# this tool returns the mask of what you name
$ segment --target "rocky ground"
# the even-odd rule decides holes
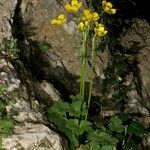
[[[0,42],[1,46],[0,65],[0,86],[3,89],[0,96],[5,96],[7,100],[6,111],[7,116],[13,120],[14,124],[11,133],[8,135],[0,135],[2,146],[5,150],[33,150],[62,150],[67,149],[67,144],[63,137],[54,131],[47,122],[45,108],[50,105],[55,101],[69,97],[69,95],[78,92],[79,83],[80,67],[78,47],[80,43],[80,37],[75,25],[76,21],[74,18],[70,18],[69,22],[62,27],[54,27],[49,24],[49,20],[55,17],[58,13],[62,12],[66,13],[62,7],[63,1],[60,2],[56,0],[46,0],[42,1],[36,0],[0,0]],[[127,29],[126,33],[121,35],[121,44],[125,49],[129,49],[137,43],[140,47],[140,51],[135,57],[139,60],[138,69],[133,73],[140,74],[137,84],[133,83],[133,90],[128,94],[131,100],[126,111],[132,113],[139,113],[143,116],[139,119],[147,128],[150,123],[150,74],[150,61],[149,57],[150,51],[150,25],[146,19],[132,19],[131,26]],[[104,52],[99,52],[95,60],[95,83],[93,93],[94,96],[102,96],[102,80],[104,76],[103,70],[108,66],[110,55],[107,50]],[[10,40],[11,39],[17,39],[17,44],[21,52],[19,56],[17,55],[13,58],[6,54],[4,50],[4,39]],[[143,143],[150,146],[150,138],[148,136]],[[46,53],[41,52],[40,46],[45,46],[46,43]],[[87,70],[91,70],[90,65],[87,65]],[[87,84],[88,86],[89,77],[87,72]],[[136,90],[140,88],[140,93]],[[2,130],[0,126],[0,134]]]

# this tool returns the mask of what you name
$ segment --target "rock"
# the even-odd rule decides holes
[[[27,150],[31,149],[40,150],[63,150],[62,141],[61,137],[56,133],[49,129],[49,128],[42,124],[38,124],[27,123],[26,122],[24,126],[16,126],[15,128],[14,135],[8,138],[3,138],[2,141],[3,148],[4,148],[7,150],[15,150],[22,149]]]
[[[38,99],[42,99],[43,101],[44,102],[49,105],[53,102],[58,101],[62,100],[61,99],[61,96],[57,89],[56,88],[55,89],[53,85],[45,80],[39,82],[38,81],[34,83],[35,88],[36,86],[35,90],[35,94],[37,98],[38,96]]]
[[[122,39],[122,46],[126,49],[130,49],[131,53],[136,50],[140,51],[132,56],[137,60],[138,63],[133,68],[133,77],[134,78],[130,79],[132,82],[132,89],[128,94],[130,101],[128,102],[126,111],[130,113],[133,113],[142,114],[143,117],[137,118],[145,127],[149,128],[150,120],[150,94],[150,64],[150,25],[146,20],[138,19],[134,19],[131,26],[128,30],[124,37]],[[149,150],[150,144],[150,136],[148,133],[143,141],[144,146],[148,148]]]
[[[56,133],[51,130],[43,124],[42,123],[48,124],[47,123],[47,121],[45,117],[44,118],[44,113],[43,109],[44,105],[39,103],[37,100],[32,97],[29,97],[25,86],[24,88],[24,86],[17,77],[17,74],[14,68],[8,63],[7,64],[4,59],[0,60],[1,64],[0,65],[2,71],[0,71],[0,80],[1,86],[5,86],[5,90],[1,93],[7,95],[8,104],[6,108],[7,115],[10,115],[11,119],[13,119],[22,124],[19,125],[14,127],[14,131],[12,131],[13,135],[2,136],[1,138],[2,144],[4,149],[9,150],[15,150],[22,149],[27,150],[31,149],[44,150],[51,150],[55,149],[59,150],[63,150],[66,145],[63,147],[64,143],[62,142],[62,138]],[[53,86],[45,81],[38,85],[40,85],[42,89],[46,92],[50,92],[52,95],[53,100],[57,100],[59,99],[59,95],[57,90],[55,90]],[[12,85],[15,84],[16,86]]]
[[[41,111],[42,109],[41,105],[39,105],[38,101],[34,100],[32,100],[32,106],[31,108],[30,103],[24,100],[17,100],[15,104],[11,105],[13,109],[17,114],[18,115],[13,116],[16,121],[21,122],[26,122],[24,121],[33,122],[39,122],[43,123],[45,122],[44,119],[45,119]]]
[[[80,53],[81,35],[76,26],[77,20],[73,15],[66,13],[63,6],[65,2],[61,1],[60,4],[57,0],[53,0],[39,1],[35,0],[34,3],[30,0],[22,1],[22,4],[20,6],[21,17],[24,24],[25,24],[26,31],[28,34],[24,36],[27,37],[27,41],[29,42],[28,49],[22,49],[23,58],[28,63],[30,68],[37,78],[41,80],[49,80],[55,87],[54,83],[55,84],[59,85],[58,90],[64,89],[64,91],[60,91],[63,93],[65,91],[69,94],[74,94],[79,92],[80,65]],[[95,68],[95,75],[96,79],[95,84],[95,88],[93,94],[96,95],[100,95],[102,89],[96,87],[101,87],[102,84],[101,77],[103,74],[104,65],[101,64],[108,64],[108,50],[103,54],[99,53],[95,60],[96,65]],[[49,23],[51,19],[53,19],[61,13],[64,13],[68,17],[68,21],[62,26],[54,26]],[[38,46],[43,43],[47,43],[51,46],[47,52],[43,53],[39,51]],[[86,78],[87,83],[85,84],[87,88],[89,84],[89,77],[91,69],[90,63],[86,65],[87,69]],[[32,63],[32,66],[29,65]]]
[[[9,39],[12,35],[12,31],[11,24],[9,23],[13,23],[13,19],[12,18],[14,14],[14,10],[15,10],[17,4],[17,0],[1,0],[0,5],[0,42],[1,44],[4,38]]]
[[[15,89],[19,88],[20,82],[22,82],[18,79],[17,78],[15,73],[13,72],[14,68],[10,62],[6,62],[6,60],[4,59],[0,59],[0,69],[5,71],[0,71],[0,83],[3,84],[7,85],[7,91],[10,92],[14,91]]]
[[[141,107],[141,114],[142,112],[146,115],[147,114],[148,115],[150,111],[150,102],[149,98],[150,88],[150,76],[149,78],[150,70],[150,66],[149,68],[150,61],[149,57],[150,53],[150,26],[146,20],[136,19],[135,19],[132,24],[130,28],[128,30],[126,34],[122,39],[122,46],[127,49],[130,49],[130,51],[134,51],[135,49],[139,50],[139,53],[134,56],[138,61],[137,67],[135,71],[136,72],[133,72],[134,77],[137,81],[134,80],[134,79],[131,81],[137,85],[133,85],[133,89],[129,94],[132,100],[132,109],[133,111],[139,109],[140,106],[144,108],[143,112]],[[135,109],[133,109],[133,104],[134,106]]]

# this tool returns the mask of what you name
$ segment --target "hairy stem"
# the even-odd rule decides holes
[[[87,34],[84,30],[83,32],[83,37],[82,41],[83,39],[82,43],[81,56],[81,72],[80,87],[80,99],[83,103],[84,102],[84,98],[85,86],[85,79],[86,65],[86,44]]]
[[[93,81],[94,74],[93,73],[94,66],[95,52],[95,41],[96,35],[94,35],[92,39],[92,44],[91,59],[91,65],[90,80],[89,93],[87,105],[87,113],[85,117],[85,120],[87,120],[89,107],[90,107],[91,97],[92,93]]]

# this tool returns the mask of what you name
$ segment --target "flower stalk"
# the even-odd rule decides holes
[[[82,39],[83,37],[82,41],[81,56],[81,72],[80,87],[80,99],[83,103],[84,102],[84,98],[85,88],[85,79],[86,65],[86,44],[87,36],[87,32],[83,30]]]
[[[93,83],[94,73],[93,75],[94,66],[95,52],[95,42],[96,34],[95,34],[92,39],[92,43],[91,58],[91,67],[90,78],[89,93],[87,105],[87,113],[85,117],[85,120],[87,120],[89,107],[90,107],[91,97],[92,93]]]

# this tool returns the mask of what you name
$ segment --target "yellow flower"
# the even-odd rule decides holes
[[[95,12],[93,13],[89,10],[88,9],[84,9],[83,12],[82,16],[82,20],[85,20],[83,21],[87,20],[88,21],[92,20],[97,21],[99,18],[99,14]]]
[[[78,26],[79,30],[86,30],[88,28],[89,22],[90,21],[86,21],[82,22],[79,22]]]
[[[80,2],[77,0],[71,0],[71,3],[70,4],[66,4],[65,7],[66,10],[68,11],[75,12],[79,10],[82,5],[82,2]]]
[[[95,28],[94,29],[94,30],[96,34],[96,35],[102,37],[100,36],[105,36],[107,33],[108,32],[103,24],[100,23],[100,24],[97,23]]]
[[[90,10],[86,9],[84,9],[83,12],[82,16],[82,20],[89,20],[87,21],[92,20],[93,16],[93,15]]]
[[[110,2],[108,2],[105,0],[102,1],[102,6],[105,12],[109,14],[115,14],[116,13],[116,9],[114,8],[113,7],[112,3]]]
[[[93,14],[93,20],[96,21],[99,19],[99,14],[95,12]]]
[[[61,25],[66,22],[66,18],[64,14],[62,14],[58,16],[57,19],[53,19],[51,22],[51,24],[56,25]]]

